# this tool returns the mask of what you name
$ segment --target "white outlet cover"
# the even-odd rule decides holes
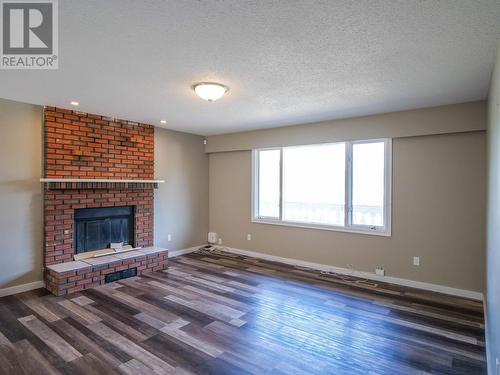
[[[247,234],[247,239],[249,242],[252,238],[252,235],[251,234]]]
[[[413,265],[416,266],[420,266],[420,257],[413,257]]]
[[[222,244],[222,238],[220,238],[219,237],[218,242],[219,245]]]
[[[168,234],[167,236],[167,240],[170,241],[171,241],[171,234]]]

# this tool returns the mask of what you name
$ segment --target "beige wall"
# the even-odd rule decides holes
[[[466,133],[402,138],[393,140],[393,192],[392,237],[387,237],[251,223],[251,151],[243,151],[216,153],[210,154],[210,230],[218,233],[226,246],[340,267],[353,265],[356,270],[374,272],[376,266],[384,266],[388,275],[408,279],[475,291],[484,291],[484,249],[486,157],[485,146],[486,137],[484,131]],[[413,256],[421,256],[421,266],[415,268],[412,264]],[[247,234],[252,234],[252,241],[246,241]]]
[[[155,173],[157,178],[166,180],[155,193],[155,245],[167,248],[172,251],[200,245],[206,243],[206,237],[208,230],[208,155],[204,152],[203,137],[195,135],[156,128],[155,133]],[[171,233],[171,242],[166,238]]]
[[[488,150],[489,168],[488,201],[487,246],[487,337],[489,368],[489,374],[495,374],[496,365],[495,360],[500,360],[500,44],[497,53],[496,65],[492,80],[489,98],[488,125]]]
[[[395,138],[476,131],[486,129],[486,101],[474,102],[397,112],[361,117],[328,121],[284,127],[219,135],[209,136],[206,148],[206,152],[220,152],[246,150],[261,147],[283,146],[335,142],[349,140],[383,138]]]
[[[39,181],[41,176],[42,118],[42,107],[19,103],[0,99],[0,237],[1,241],[0,250],[0,289],[42,280],[42,187]]]

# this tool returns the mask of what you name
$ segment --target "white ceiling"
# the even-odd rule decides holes
[[[37,104],[68,107],[71,100],[81,101],[80,110],[159,125],[160,118],[167,120],[166,128],[206,135],[240,131],[484,99],[487,95],[494,58],[495,44],[500,35],[500,0],[347,0],[303,1],[185,0],[59,0],[59,71],[0,71],[0,97]],[[198,81],[218,81],[230,87],[230,93],[218,102],[209,103],[197,98],[190,86]]]

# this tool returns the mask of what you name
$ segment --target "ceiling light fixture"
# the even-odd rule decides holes
[[[74,106],[79,106],[80,103],[77,101],[71,101],[70,104]]]
[[[165,120],[160,120],[161,125],[162,124],[166,124],[167,121]]]
[[[224,95],[229,89],[228,87],[218,83],[206,82],[201,82],[203,83],[198,83],[193,86],[195,93],[201,98],[210,102],[217,100],[223,97]]]

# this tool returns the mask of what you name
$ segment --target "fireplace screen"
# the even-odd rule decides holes
[[[104,249],[109,247],[111,243],[117,243],[122,242],[134,246],[134,206],[127,206],[124,207],[88,208],[75,210],[75,249],[77,254],[89,251]]]

